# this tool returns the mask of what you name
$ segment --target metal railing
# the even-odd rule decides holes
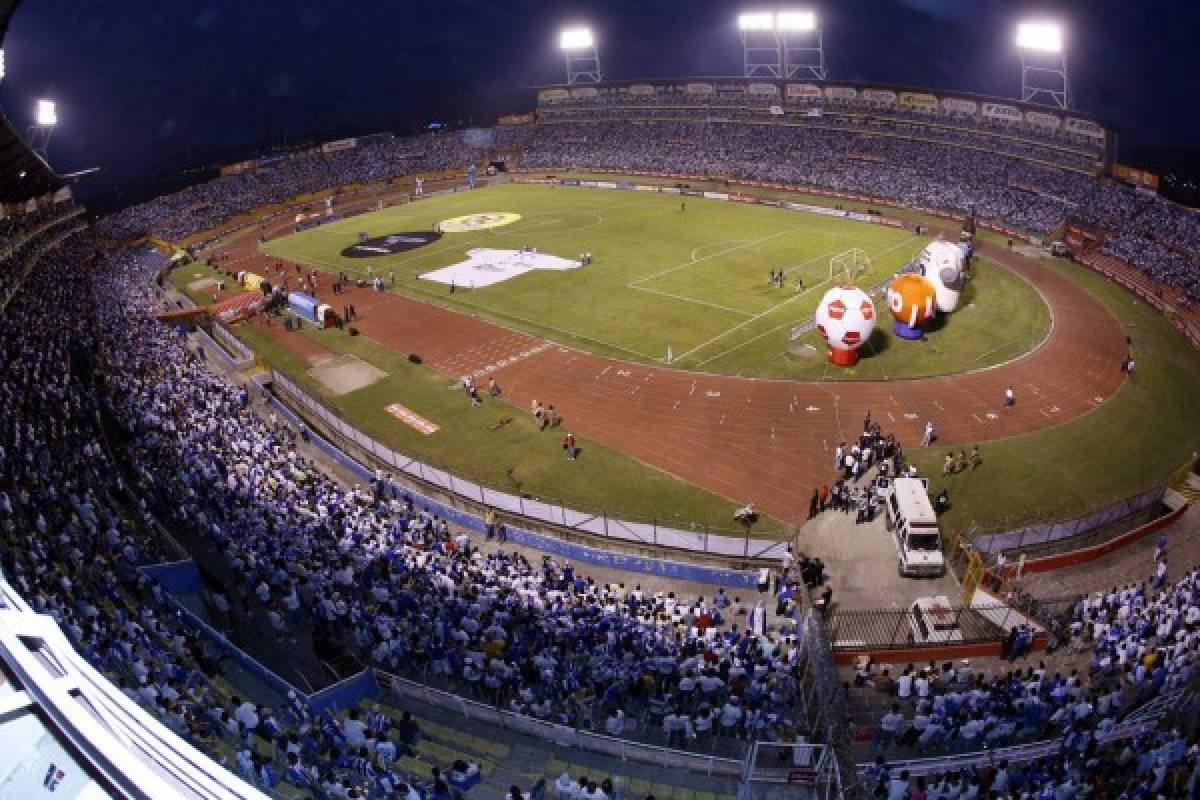
[[[437,690],[381,670],[375,670],[375,676],[380,688],[402,699],[446,710],[460,715],[465,719],[476,720],[547,741],[559,746],[574,748],[606,756],[635,761],[668,769],[681,769],[711,775],[739,777],[743,774],[743,761],[631,741],[553,723],[503,710],[441,690]]]
[[[212,337],[223,346],[231,355],[235,364],[243,368],[253,364],[255,360],[255,353],[223,325],[214,320],[211,326]]]
[[[1025,509],[1008,519],[995,524],[1000,530],[994,533],[981,533],[977,530],[973,540],[974,547],[982,553],[1019,550],[1027,547],[1042,546],[1080,536],[1145,510],[1160,502],[1165,492],[1165,485],[1161,485],[1115,502],[1105,507],[1080,516],[1065,517],[1062,508]]]
[[[915,612],[911,609],[833,610],[828,620],[828,636],[834,650],[898,649],[924,646],[937,647],[959,644],[998,641],[1014,625],[1025,621],[1024,615],[1007,605],[998,604],[982,606],[950,606],[930,612]]]

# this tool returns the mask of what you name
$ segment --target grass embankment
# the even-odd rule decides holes
[[[953,504],[943,520],[947,529],[964,532],[975,526],[982,532],[1012,529],[1032,522],[1078,517],[1160,484],[1200,447],[1200,357],[1163,316],[1124,289],[1083,266],[1056,260],[1047,262],[1090,292],[1112,312],[1133,338],[1138,373],[1089,414],[1045,431],[982,444],[983,465],[978,471],[943,478],[940,474],[944,452],[938,448],[910,452],[912,458],[931,480],[932,493],[946,486]]]
[[[560,445],[564,430],[539,431],[529,415],[505,403],[485,399],[481,407],[471,408],[456,380],[425,366],[412,364],[404,357],[365,338],[309,329],[291,336],[306,336],[338,355],[353,355],[385,372],[387,376],[370,386],[341,396],[332,395],[310,373],[308,360],[255,325],[243,324],[234,329],[268,363],[282,370],[364,432],[396,451],[488,487],[564,505],[571,509],[684,529],[708,526],[735,534],[731,513],[738,503],[700,488],[614,450],[581,439],[582,455],[574,462],[568,460]],[[391,416],[385,408],[397,402],[440,426],[436,433],[426,436]],[[785,525],[774,518],[764,518],[755,529],[755,536],[777,537],[789,534]]]

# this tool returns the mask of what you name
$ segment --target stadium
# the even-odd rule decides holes
[[[741,74],[625,79],[600,27],[565,18],[549,44],[558,68],[498,118],[251,150],[150,199],[93,210],[82,199],[96,170],[55,170],[50,148],[60,109],[42,97],[29,130],[0,115],[0,319],[0,530],[0,797],[400,798],[411,800],[764,800],[777,798],[1194,797],[1200,776],[1197,653],[1200,499],[1200,216],[1169,197],[1156,172],[1127,164],[1108,108],[1079,109],[1069,26],[1049,16],[1010,19],[1017,97],[842,78],[826,54],[826,9],[748,7],[719,22]],[[10,46],[17,2],[0,3],[0,44]]]

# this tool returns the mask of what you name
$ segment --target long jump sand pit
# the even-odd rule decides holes
[[[189,290],[198,292],[205,291],[215,286],[218,282],[216,279],[209,277],[202,277],[188,283],[187,287]]]
[[[334,395],[343,395],[369,386],[386,376],[385,372],[353,355],[342,355],[319,362],[309,370],[309,374],[318,380]]]

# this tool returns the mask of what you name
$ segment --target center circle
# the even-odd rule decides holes
[[[509,212],[486,212],[449,218],[438,223],[438,230],[443,233],[450,233],[469,232],[509,225],[521,219],[521,214]]]

